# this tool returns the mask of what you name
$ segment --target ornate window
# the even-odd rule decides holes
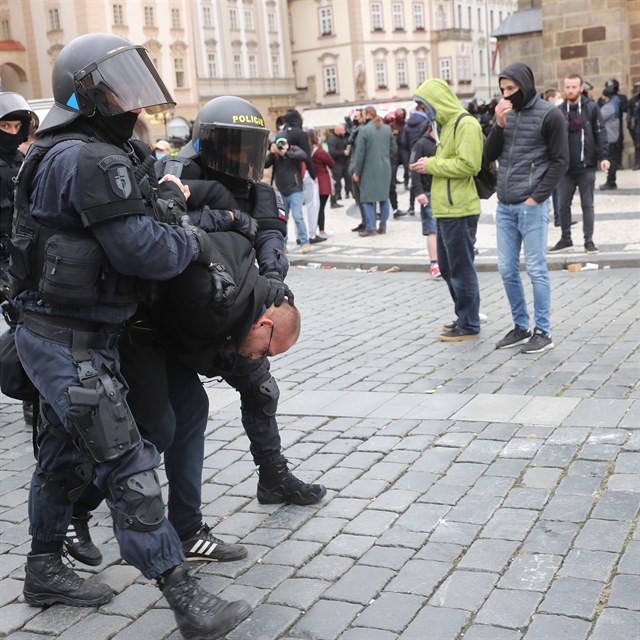
[[[319,9],[320,33],[322,36],[333,35],[333,24],[332,7],[328,6],[324,6]]]
[[[241,78],[243,74],[242,58],[240,53],[233,53],[233,62],[234,74],[236,78]]]
[[[448,82],[451,82],[452,78],[451,62],[451,58],[447,57],[448,58],[440,58],[439,63],[440,74],[440,78]]]
[[[383,25],[382,2],[372,2],[370,6],[371,16],[371,25],[373,30],[378,31],[383,30]]]
[[[237,30],[239,29],[239,25],[237,9],[235,7],[231,7],[229,10],[230,28],[233,30]]]
[[[268,31],[271,33],[277,33],[278,29],[277,30],[277,25],[276,14],[271,11],[267,13]]]
[[[179,8],[171,8],[171,27],[175,29],[181,28],[181,13]]]
[[[144,8],[144,27],[155,27],[155,18],[154,7],[146,5]]]
[[[414,29],[420,31],[425,29],[425,19],[424,6],[422,2],[413,2],[413,11]]]
[[[335,65],[332,65],[323,67],[324,89],[325,94],[335,94],[338,92],[337,75],[337,69]]]
[[[205,5],[202,8],[202,18],[204,27],[211,27],[213,26],[211,6]]]
[[[416,60],[416,73],[418,85],[422,83],[427,80],[427,61],[425,56],[424,58],[424,53],[420,53]]]
[[[407,62],[405,58],[398,58],[396,61],[396,74],[397,86],[400,88],[404,88],[408,87],[408,83]]]
[[[217,63],[217,57],[215,53],[209,52],[207,55],[207,68],[209,77],[214,78],[218,76]]]
[[[376,84],[377,88],[382,89],[387,88],[387,71],[386,60],[382,59],[377,59],[375,62],[375,76]]]
[[[280,57],[278,53],[271,53],[271,65],[272,77],[276,78],[280,78]]]
[[[244,13],[244,25],[246,30],[254,30],[253,19],[253,12],[250,10],[245,10]]]
[[[125,23],[124,5],[120,4],[113,4],[113,24],[119,26],[124,25]]]
[[[403,4],[399,2],[394,2],[392,6],[392,10],[393,28],[394,31],[403,31],[405,27],[404,24],[404,17]]]
[[[186,80],[184,66],[184,62],[183,58],[174,57],[174,62],[175,80],[176,88],[184,88],[186,85]]]
[[[249,78],[258,78],[257,56],[254,54],[248,54],[248,66]]]

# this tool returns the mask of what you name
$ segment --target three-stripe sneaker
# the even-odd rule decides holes
[[[184,554],[187,561],[212,561],[225,562],[239,560],[245,558],[248,553],[246,548],[240,545],[226,543],[211,534],[211,529],[207,524],[203,523],[201,527],[192,537],[187,540],[182,542]]]

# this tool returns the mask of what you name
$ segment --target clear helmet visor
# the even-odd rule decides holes
[[[87,95],[96,107],[104,116],[108,117],[144,108],[150,114],[163,112],[175,106],[175,102],[161,79],[146,50],[142,47],[132,46],[116,50],[95,63],[76,73],[74,77],[79,91]]]
[[[243,125],[231,125],[220,123],[202,124],[200,128],[199,137],[194,146],[205,164],[213,170],[223,174],[249,180],[261,180],[268,146],[269,130]]]

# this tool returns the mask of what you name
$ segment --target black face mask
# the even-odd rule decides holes
[[[120,146],[132,137],[133,131],[139,115],[130,111],[110,117],[106,117],[99,113],[91,117],[90,121],[100,133],[104,136],[106,140],[116,145]]]
[[[519,90],[514,93],[506,99],[512,102],[513,109],[517,111],[521,110],[524,104],[524,95],[521,89],[517,89]]]
[[[16,134],[10,134],[0,130],[0,154],[6,156],[14,154],[18,147],[23,141],[23,134],[20,132]]]

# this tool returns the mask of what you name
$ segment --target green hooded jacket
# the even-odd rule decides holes
[[[436,111],[436,122],[441,126],[440,141],[435,156],[428,161],[427,172],[433,175],[431,194],[431,201],[434,217],[439,218],[457,218],[480,214],[482,209],[473,178],[481,168],[483,152],[483,138],[481,126],[475,117],[464,117],[459,120],[454,137],[454,128],[460,114],[466,113],[459,100],[445,81],[438,79],[431,79],[422,83],[417,90],[415,95],[429,103]]]

